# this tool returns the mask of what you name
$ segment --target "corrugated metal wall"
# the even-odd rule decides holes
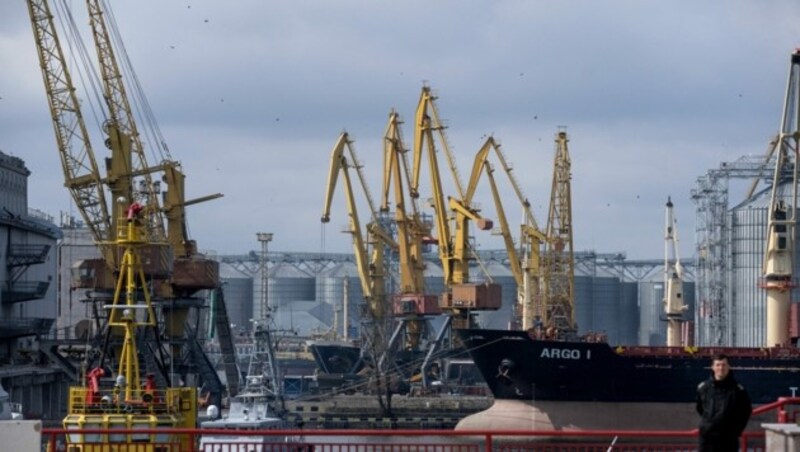
[[[250,330],[252,325],[250,321],[253,317],[253,287],[252,278],[229,265],[225,263],[220,263],[220,279],[223,284],[223,287],[228,317],[230,322],[235,325],[235,329],[239,329]]]
[[[364,301],[360,279],[354,263],[348,262],[343,262],[317,275],[316,280],[316,302],[331,306],[331,311],[339,309],[339,329],[338,334],[343,335],[345,304],[345,281],[347,281],[347,306],[350,335],[354,335],[358,329],[358,325],[360,321],[360,312],[361,306]],[[333,318],[323,320],[328,323],[333,324]]]
[[[761,278],[768,219],[768,208],[771,195],[769,189],[759,193],[752,198],[730,210],[729,217],[731,227],[730,266],[727,273],[729,290],[726,296],[725,305],[727,309],[727,326],[730,345],[737,346],[758,347],[763,346],[766,339],[765,327],[766,315],[766,291],[758,286]],[[779,197],[791,201],[791,183],[780,186]],[[794,261],[796,266],[800,259],[800,253],[796,250]],[[798,292],[796,288],[792,294],[792,301],[797,300]],[[795,228],[796,244],[800,228]]]
[[[639,282],[639,310],[640,316],[639,341],[640,345],[661,346],[666,345],[667,325],[663,302],[664,294],[663,272],[654,273],[651,279]],[[695,297],[695,283],[684,281],[683,286],[684,302],[688,307],[684,315],[685,320],[694,321]]]
[[[626,345],[634,345],[638,344],[639,319],[638,298],[638,284],[635,282],[623,282],[621,285],[621,300],[619,312],[619,344]]]
[[[267,270],[267,301],[270,306],[279,307],[294,301],[302,301],[315,300],[315,292],[316,282],[314,276],[288,263],[278,263]],[[261,269],[255,272],[253,279],[253,313],[260,318],[261,310],[262,284]]]
[[[595,277],[593,281],[593,300],[592,311],[593,331],[597,333],[606,333],[609,343],[614,344],[618,344],[620,339],[620,322],[619,311],[622,299],[620,289],[620,279],[612,277]]]
[[[575,295],[575,310],[574,315],[578,330],[578,334],[582,335],[594,330],[592,315],[592,308],[594,295],[593,288],[593,277],[584,275],[576,275],[574,287]]]
[[[492,262],[487,267],[488,272],[495,283],[501,285],[501,294],[502,304],[500,309],[495,311],[487,311],[479,312],[477,316],[478,322],[481,327],[491,329],[508,329],[512,320],[513,314],[517,300],[517,286],[514,278],[509,268],[499,262]],[[475,282],[482,282],[488,279],[481,275],[474,278]],[[479,275],[479,268],[471,270],[472,274]]]
[[[663,281],[643,281],[639,283],[639,308],[640,316],[639,345],[666,345],[666,324],[661,320],[664,316],[663,313],[664,285]]]

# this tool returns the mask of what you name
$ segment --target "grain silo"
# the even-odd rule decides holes
[[[425,293],[431,295],[441,296],[445,289],[444,286],[444,277],[442,268],[437,264],[432,263],[428,261],[425,263],[424,278]]]
[[[619,331],[618,344],[625,345],[634,345],[638,344],[639,319],[638,298],[638,284],[635,282],[621,282],[621,297],[619,309]]]
[[[511,271],[507,266],[493,260],[486,265],[486,269],[493,282],[501,286],[501,308],[495,311],[480,311],[477,315],[477,319],[481,328],[492,329],[508,329],[512,321],[515,307],[517,300],[517,287],[516,282]],[[482,274],[473,278],[474,282],[483,282],[488,281],[488,278]],[[477,275],[480,270],[478,267],[470,270]]]
[[[684,319],[689,322],[694,322],[695,318],[694,314],[697,308],[696,297],[696,285],[695,281],[688,281],[684,280],[683,285],[683,289],[684,303],[687,307],[684,315]]]
[[[267,271],[267,283],[266,300],[269,307],[278,308],[294,301],[307,301],[315,299],[315,277],[290,263],[282,262],[271,266]],[[260,318],[262,295],[262,277],[260,269],[255,272],[253,279],[253,314]]]
[[[666,332],[667,326],[664,320],[664,309],[663,305],[664,293],[664,287],[663,276],[658,280],[658,276],[664,273],[659,273],[651,279],[639,282],[639,307],[640,317],[639,344],[647,346],[662,346],[666,344]]]
[[[725,304],[730,311],[723,313],[733,346],[752,347],[763,346],[766,339],[766,291],[758,285],[762,275],[762,267],[766,238],[771,192],[769,188],[758,193],[744,202],[731,209],[729,213],[731,229],[730,252],[731,260],[729,297],[731,302]],[[779,185],[778,197],[792,204],[791,182]],[[799,247],[795,252],[794,263],[800,262]],[[791,299],[796,300],[799,292],[794,289]],[[795,239],[797,244],[797,234],[800,228],[795,228]]]
[[[223,285],[223,290],[227,312],[230,323],[235,326],[231,327],[235,330],[241,329],[250,330],[251,324],[250,319],[253,319],[253,279],[249,276],[230,265],[220,261],[219,266],[220,281]]]
[[[318,303],[329,306],[331,315],[331,319],[320,319],[331,325],[334,323],[333,313],[338,312],[338,319],[337,334],[344,335],[344,314],[348,312],[349,326],[349,335],[352,336],[356,334],[360,320],[361,307],[364,302],[363,292],[357,268],[353,262],[341,262],[317,275],[316,280],[316,299]],[[344,303],[345,291],[347,295],[347,304]]]
[[[760,347],[766,345],[766,291],[760,287],[771,198],[771,188],[767,187],[728,210],[722,218],[705,218],[704,227],[701,231],[703,239],[699,245],[698,271],[697,304],[695,315],[697,344],[702,345],[720,345],[742,347]],[[792,182],[782,182],[777,188],[777,198],[790,205],[794,204]],[[791,299],[796,300],[799,292],[794,288]],[[792,261],[800,262],[797,248]],[[697,205],[706,207],[707,199]],[[795,242],[799,230],[795,228]]]
[[[575,305],[573,314],[579,336],[594,330],[592,315],[593,293],[593,277],[582,273],[576,268],[574,287],[574,301]]]
[[[310,336],[327,333],[333,326],[324,319],[331,319],[333,315],[332,309],[329,305],[317,303],[315,300],[297,301],[298,300],[282,304],[274,313],[273,318],[274,325],[279,329],[290,331],[299,336]]]
[[[603,333],[607,335],[608,342],[612,344],[619,344],[619,311],[621,300],[621,283],[619,277],[598,271],[598,275],[593,280],[593,296],[592,313],[593,331],[596,333]]]
[[[664,302],[664,275],[662,271],[654,274],[649,278],[639,282],[639,344],[651,346],[666,346],[667,326]],[[695,283],[690,281],[683,281],[683,297],[684,303],[687,307],[683,318],[688,321],[694,321],[695,297]]]

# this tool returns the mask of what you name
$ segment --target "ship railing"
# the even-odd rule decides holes
[[[112,450],[118,452],[239,452],[244,451],[345,452],[352,451],[367,452],[390,451],[439,452],[505,452],[579,450],[583,452],[643,452],[647,451],[686,452],[697,450],[697,431],[565,431],[403,430],[264,430],[192,429],[164,428],[142,429],[87,429],[80,430],[83,435],[107,438],[123,438],[131,434],[154,435],[168,440],[146,443],[136,443],[116,441],[84,443],[67,442],[66,434],[76,432],[62,429],[43,429],[42,445],[45,452],[104,452]],[[765,451],[764,432],[748,432],[743,438],[741,445],[743,451]]]
[[[772,358],[779,358],[787,359],[800,357],[800,348],[791,346],[783,347],[760,348],[752,347],[697,347],[687,346],[677,347],[649,346],[640,346],[619,346],[612,348],[615,353],[621,355],[638,355],[673,357],[685,357],[689,356],[702,357],[712,357],[716,354],[721,353],[733,358],[740,357],[757,357],[765,359]]]
[[[776,414],[777,423],[793,423],[800,424],[800,397],[782,397],[774,402],[767,404],[761,405],[753,409],[751,418],[774,411]]]
[[[359,451],[364,452],[397,450],[434,452],[511,452],[557,450],[579,450],[584,452],[697,451],[697,430],[671,431],[652,430],[648,431],[610,430],[597,431],[457,430],[340,429],[336,430],[245,430],[165,428],[84,428],[78,429],[46,428],[42,430],[43,450],[49,452],[63,451],[76,452],[110,451],[125,452],[178,452],[211,451],[218,452],[263,451],[298,451],[332,452]],[[767,415],[775,411],[778,423],[796,423],[800,416],[800,397],[787,397],[756,408],[752,414],[768,422]],[[764,429],[746,431],[740,443],[741,451],[766,451]],[[157,440],[146,444],[120,441],[132,437],[145,437],[152,434]],[[82,437],[94,438],[93,442],[80,443],[73,440]]]
[[[139,390],[140,399],[134,400],[125,400],[124,391],[117,388],[108,389],[104,387],[93,393],[89,387],[69,387],[68,410],[70,414],[112,414],[145,413],[158,414],[180,412],[184,394],[179,390],[182,388],[173,388],[149,390]]]

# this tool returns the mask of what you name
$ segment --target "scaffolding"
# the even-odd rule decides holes
[[[731,248],[732,226],[729,213],[730,197],[730,185],[732,180],[751,180],[752,183],[739,204],[747,201],[753,197],[759,182],[771,183],[774,171],[775,160],[770,154],[775,142],[771,141],[766,156],[745,155],[732,162],[722,162],[718,169],[712,169],[697,179],[695,188],[691,192],[691,197],[696,206],[696,287],[698,308],[695,315],[697,340],[697,345],[714,346],[733,346],[733,326],[734,320],[732,285],[732,252]]]

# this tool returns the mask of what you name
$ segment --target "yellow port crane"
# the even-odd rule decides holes
[[[794,274],[795,238],[796,231],[798,200],[798,152],[800,148],[800,50],[795,50],[791,56],[787,87],[779,133],[770,154],[775,156],[775,168],[772,182],[764,260],[763,261],[761,285],[767,292],[766,335],[766,347],[790,345],[789,319],[792,289],[797,286]]]
[[[420,174],[423,154],[427,150],[429,171],[440,260],[442,264],[446,291],[440,296],[439,303],[447,318],[434,343],[429,349],[423,369],[444,337],[446,330],[453,329],[476,328],[472,312],[499,309],[501,300],[500,286],[492,282],[478,284],[469,282],[469,263],[473,255],[469,240],[469,223],[474,221],[480,230],[490,230],[493,222],[482,217],[471,204],[473,194],[465,191],[456,167],[455,158],[449,147],[435,103],[435,97],[428,86],[423,86],[415,116],[412,182],[410,189],[412,196],[419,197]],[[446,205],[444,191],[439,170],[434,134],[438,135],[448,161],[448,165],[457,191],[457,197],[449,197]],[[455,227],[449,226],[451,219]]]
[[[677,222],[674,212],[674,206],[670,198],[668,198],[665,216],[665,252],[664,275],[664,308],[668,324],[667,335],[667,346],[674,346],[689,345],[681,343],[682,334],[683,314],[688,308],[683,302],[683,271],[680,261]]]
[[[105,196],[104,181],[97,164],[89,136],[65,57],[61,47],[48,0],[29,0],[27,3],[31,19],[53,124],[65,179],[65,184],[92,235],[101,242],[107,241],[113,230]],[[101,245],[104,261],[113,264],[117,261],[113,248]]]
[[[384,163],[382,200],[380,209],[387,214],[390,210],[390,192],[393,187],[394,197],[394,208],[399,266],[399,289],[392,297],[391,305],[393,316],[400,320],[389,342],[389,349],[393,348],[400,338],[404,337],[404,349],[410,351],[418,351],[424,331],[426,316],[441,314],[437,296],[425,294],[424,281],[425,262],[422,255],[424,243],[430,239],[430,232],[421,215],[415,198],[411,198],[410,203],[406,202],[404,182],[408,183],[409,177],[408,151],[403,144],[401,128],[402,122],[397,112],[391,111],[384,136]]]
[[[194,204],[221,197],[219,193],[186,201],[184,185],[185,177],[178,162],[172,160],[163,141],[155,143],[162,151],[160,164],[148,165],[145,150],[130,103],[109,31],[109,21],[100,0],[86,0],[103,86],[103,98],[107,107],[108,115],[104,128],[112,155],[109,161],[109,174],[104,180],[109,187],[113,200],[122,197],[140,202],[143,206],[146,223],[146,233],[156,243],[162,243],[165,249],[158,253],[160,259],[171,260],[167,265],[172,267],[173,277],[169,284],[162,284],[159,288],[159,294],[165,298],[184,296],[199,289],[215,289],[218,278],[215,274],[214,264],[204,262],[198,254],[194,241],[189,238],[186,223],[185,207]],[[187,274],[195,273],[199,270],[206,270],[202,274],[207,281],[193,283],[188,281]],[[153,182],[153,175],[160,176],[168,188],[163,194],[163,206],[159,199],[161,191],[159,182]],[[116,204],[112,204],[111,227],[119,212],[114,211]],[[115,271],[116,261],[104,259],[105,263]],[[164,218],[168,224],[165,229]]]
[[[476,155],[467,192],[474,193],[480,179],[481,171],[484,170],[489,182],[503,241],[508,254],[511,270],[517,286],[517,303],[514,316],[514,324],[519,328],[527,330],[535,326],[537,314],[536,309],[540,296],[540,281],[541,277],[540,258],[541,246],[546,240],[545,234],[540,231],[531,209],[529,200],[525,197],[508,161],[494,137],[489,136]],[[520,251],[517,251],[494,175],[495,171],[488,159],[493,150],[523,209],[524,222],[521,226],[520,243]]]
[[[543,326],[554,334],[572,334],[576,332],[574,316],[574,262],[571,193],[571,161],[568,149],[568,138],[565,130],[559,130],[556,135],[552,185],[546,234],[546,250],[543,261],[543,276],[542,299],[543,305],[536,312],[541,312]]]
[[[359,162],[347,132],[342,132],[332,150],[324,204],[321,220],[324,224],[330,221],[330,212],[333,197],[340,173],[343,178],[345,195],[349,219],[348,232],[352,237],[355,259],[363,296],[367,304],[369,320],[373,323],[366,345],[375,357],[381,346],[385,346],[385,338],[383,329],[386,318],[386,292],[385,247],[397,248],[396,244],[389,234],[384,231],[378,223],[377,213]],[[364,239],[349,170],[355,167],[358,177],[369,207],[372,220],[368,225],[368,240]]]
[[[104,13],[99,0],[86,0],[93,37],[98,58],[101,78],[103,82],[103,97],[108,108],[108,119],[104,125],[111,151],[116,153],[110,160],[114,166],[111,173],[122,175],[130,172],[131,177],[117,177],[108,183],[114,200],[121,196],[127,199],[144,198],[142,205],[145,209],[144,215],[147,219],[146,226],[148,235],[156,242],[163,242],[166,236],[162,214],[159,208],[158,194],[152,180],[152,171],[147,162],[144,149],[115,54]],[[137,194],[133,179],[140,176],[142,188]],[[117,203],[112,205],[112,222],[118,218],[113,211]]]
[[[160,383],[166,384],[168,366],[183,374],[176,360],[201,355],[194,331],[185,330],[189,309],[200,308],[202,300],[190,297],[200,289],[218,289],[218,264],[197,254],[194,242],[188,238],[185,222],[185,206],[221,196],[217,194],[189,201],[184,198],[184,176],[175,162],[165,158],[157,167],[148,165],[111,37],[116,27],[105,3],[95,0],[86,0],[100,71],[103,103],[100,107],[107,117],[102,130],[111,154],[106,160],[106,175],[101,174],[81,111],[81,107],[54,22],[54,16],[47,0],[28,0],[27,3],[59,152],[65,177],[65,184],[101,252],[102,259],[86,259],[78,265],[73,287],[93,289],[95,304],[105,302],[113,291],[122,253],[116,242],[117,220],[123,216],[120,199],[141,205],[145,240],[149,243],[138,251],[143,256],[144,270],[159,300],[171,300],[170,309],[162,309],[163,329],[152,333],[150,355],[158,354],[161,359],[148,361],[156,368]],[[171,363],[166,364],[159,338],[163,332],[171,346]],[[65,3],[62,14],[67,29],[77,36],[77,28]],[[153,182],[160,175],[167,185],[163,207],[159,205],[160,181]],[[215,372],[204,372],[205,376],[219,382]],[[110,312],[108,322],[116,322],[118,313]],[[105,187],[114,201],[109,205],[106,201]],[[74,48],[85,51],[78,37]],[[113,329],[107,326],[105,343]],[[164,229],[163,216],[167,218],[168,231]],[[163,141],[155,140],[157,146],[164,146]]]
[[[112,442],[137,444],[137,451],[154,452],[178,447],[182,450],[189,450],[194,446],[189,435],[146,433],[117,433],[109,434],[83,433],[81,429],[117,429],[196,428],[197,396],[195,387],[158,388],[152,374],[142,378],[137,343],[137,328],[156,326],[156,314],[152,305],[149,285],[144,273],[141,250],[152,244],[146,237],[146,223],[140,215],[143,207],[136,202],[127,206],[125,216],[117,224],[115,247],[123,251],[120,262],[120,269],[111,303],[109,327],[120,330],[124,337],[114,387],[103,386],[100,378],[108,376],[103,366],[91,369],[87,374],[87,386],[70,387],[67,414],[63,422],[64,428],[74,432],[67,436],[70,451],[112,450],[106,445]]]
[[[86,0],[101,74],[107,118],[102,129],[112,156],[106,160],[107,175],[103,176],[98,165],[64,53],[53,20],[53,15],[47,0],[28,0],[28,6],[58,147],[65,176],[65,182],[86,224],[102,252],[102,264],[107,268],[106,272],[90,264],[83,268],[78,287],[109,290],[114,284],[113,274],[117,272],[120,253],[115,252],[112,232],[120,215],[116,202],[110,205],[106,202],[105,187],[109,188],[111,198],[141,201],[147,219],[146,234],[159,243],[167,239],[169,249],[162,243],[159,250],[146,250],[151,263],[145,271],[154,277],[173,272],[172,288],[165,289],[167,296],[173,291],[185,293],[217,286],[203,282],[199,288],[181,284],[185,266],[172,267],[179,259],[196,255],[196,248],[188,236],[185,223],[185,206],[223,196],[215,194],[191,200],[184,198],[184,177],[178,163],[167,159],[154,166],[148,165],[145,154],[111,40],[103,8],[98,0]],[[160,182],[153,182],[153,175],[161,175],[168,186],[163,207],[159,204]],[[166,214],[168,230],[164,229],[163,218]],[[196,264],[189,272],[198,272]],[[216,280],[212,273],[208,279]]]

